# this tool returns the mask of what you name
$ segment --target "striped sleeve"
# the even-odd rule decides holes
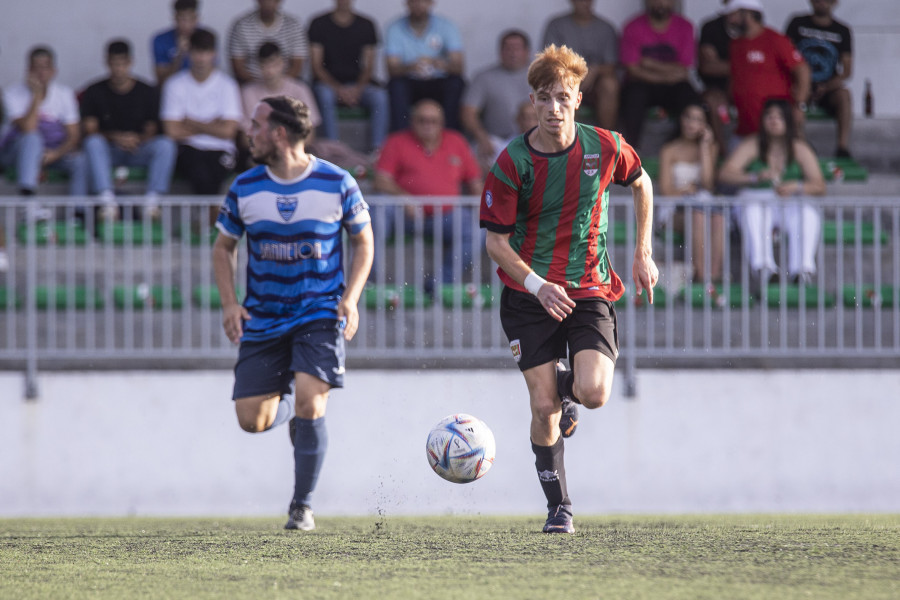
[[[223,234],[236,239],[240,239],[244,233],[244,224],[240,216],[238,201],[237,184],[237,178],[232,184],[220,208],[216,223],[217,229]]]
[[[504,149],[486,177],[481,199],[480,216],[480,227],[496,233],[512,233],[515,229],[518,206],[518,198],[520,182],[515,163],[509,153],[508,149]]]
[[[613,182],[622,186],[629,186],[637,180],[642,174],[642,167],[640,158],[634,148],[629,144],[616,132],[608,132],[616,145],[616,159],[613,174]]]
[[[342,193],[342,208],[343,216],[342,223],[343,227],[353,235],[360,233],[371,221],[368,205],[364,199],[357,183],[353,177],[346,173],[341,185]]]

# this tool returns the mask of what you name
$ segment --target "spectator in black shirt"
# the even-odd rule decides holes
[[[710,122],[714,137],[720,152],[726,152],[728,147],[725,132],[725,124],[730,121],[729,109],[731,102],[729,94],[730,84],[730,45],[732,40],[737,37],[737,12],[727,10],[729,0],[722,0],[723,5],[718,15],[702,24],[698,46],[698,74],[704,85],[702,97],[704,104],[709,108]]]
[[[794,17],[789,23],[785,32],[809,64],[812,74],[812,89],[808,104],[818,105],[837,120],[837,144],[835,155],[839,157],[850,157],[849,147],[852,119],[852,106],[850,93],[844,84],[852,75],[852,33],[847,26],[833,18],[833,10],[838,0],[811,0],[812,14]]]
[[[146,209],[153,217],[159,214],[158,197],[168,192],[176,156],[176,147],[174,141],[160,133],[159,116],[159,99],[157,90],[133,76],[130,44],[124,40],[115,40],[107,46],[107,62],[109,77],[91,84],[84,93],[80,105],[85,151],[94,189],[104,201],[103,216],[109,220],[117,216],[112,168],[141,166],[147,168]]]
[[[322,117],[322,138],[338,139],[337,106],[357,107],[362,106],[368,108],[370,115],[370,145],[372,149],[381,147],[388,130],[389,120],[387,91],[375,83],[372,76],[376,46],[378,41],[375,25],[371,20],[352,11],[352,0],[335,0],[335,10],[314,18],[310,23],[308,36],[311,47],[311,60],[314,79],[314,90]]]

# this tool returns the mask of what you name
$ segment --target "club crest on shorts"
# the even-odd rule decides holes
[[[289,222],[297,207],[298,203],[297,197],[278,196],[276,199],[276,205],[279,213],[285,222]]]
[[[522,356],[521,347],[521,343],[519,339],[515,339],[510,342],[510,348],[514,359],[517,363],[520,362]]]
[[[588,154],[583,156],[582,170],[588,177],[596,175],[599,169],[599,154]]]

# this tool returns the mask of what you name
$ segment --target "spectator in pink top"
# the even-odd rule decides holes
[[[637,16],[625,25],[621,38],[620,59],[627,72],[622,92],[621,113],[625,137],[633,147],[638,147],[641,133],[648,108],[655,106],[661,107],[671,114],[680,114],[685,106],[698,101],[698,95],[689,80],[689,70],[694,64],[696,48],[692,24],[680,15],[674,14],[674,0],[645,0],[645,12]]]

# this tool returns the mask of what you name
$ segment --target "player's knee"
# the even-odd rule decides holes
[[[537,398],[532,398],[531,406],[532,412],[532,417],[536,420],[543,423],[547,423],[559,418],[559,404],[554,397],[548,395]]]
[[[236,411],[237,420],[241,429],[247,432],[256,433],[267,430],[271,424],[269,416],[264,411],[242,410],[240,404]]]
[[[610,390],[609,386],[602,384],[581,389],[577,384],[573,388],[574,395],[582,404],[585,408],[594,409],[604,406],[610,397]]]
[[[255,418],[249,417],[243,417],[239,415],[238,418],[238,422],[241,429],[247,432],[254,433],[265,431],[268,428],[264,418],[259,417]]]

